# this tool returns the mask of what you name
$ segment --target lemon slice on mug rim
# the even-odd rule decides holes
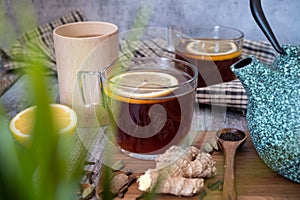
[[[186,46],[186,50],[190,53],[195,54],[193,55],[213,56],[219,56],[233,54],[237,52],[238,52],[238,50],[237,45],[233,42],[229,41],[209,40],[197,40],[189,42]]]
[[[31,134],[34,124],[35,114],[37,106],[32,106],[20,112],[10,121],[9,128],[12,134],[16,141],[17,141],[23,145],[28,146]],[[50,110],[51,112],[55,130],[60,134],[72,134],[76,128],[77,120],[77,116],[74,110],[67,106],[60,104],[50,104]]]
[[[129,71],[131,72],[126,72],[115,76],[110,79],[110,83],[113,83],[109,89],[111,95],[117,96],[129,99],[148,99],[157,97],[161,97],[165,96],[169,94],[177,88],[178,82],[177,78],[170,74],[165,73],[161,72],[149,71]]]

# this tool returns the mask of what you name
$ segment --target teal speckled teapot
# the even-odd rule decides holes
[[[263,31],[275,49],[279,54],[276,58],[271,66],[264,65],[252,56],[247,57],[231,66],[231,69],[236,75],[242,83],[246,91],[248,98],[247,121],[250,134],[255,147],[259,155],[268,166],[283,176],[296,182],[300,183],[300,46],[287,45],[279,46],[277,41],[268,24],[261,9],[260,0],[250,0],[251,11],[256,21]]]
[[[300,183],[300,62],[300,46],[283,46],[283,49],[286,53],[277,57],[272,66],[266,66],[253,57],[250,56],[231,66],[232,71],[235,73],[242,83],[246,91],[248,98],[247,121],[250,134],[255,147],[259,155],[267,165],[280,174],[290,179]]]

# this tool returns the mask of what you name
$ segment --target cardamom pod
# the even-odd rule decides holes
[[[81,197],[84,199],[89,199],[94,195],[95,187],[92,185],[90,185],[86,187],[83,191]]]
[[[219,147],[216,139],[214,138],[209,141],[209,142],[213,148],[214,150],[218,151],[219,149]]]
[[[118,171],[122,169],[123,169],[124,165],[124,162],[121,160],[119,160],[116,162],[111,166],[113,172],[114,171]]]
[[[213,150],[213,148],[211,144],[209,143],[205,143],[203,147],[204,151],[208,153],[212,152]]]

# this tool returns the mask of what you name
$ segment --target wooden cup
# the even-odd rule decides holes
[[[91,120],[95,120],[94,114],[95,110],[94,105],[88,106],[84,105],[82,102],[79,90],[80,90],[77,80],[77,73],[80,71],[100,71],[118,57],[119,50],[118,45],[119,41],[118,36],[118,27],[111,23],[95,21],[87,21],[85,22],[78,22],[66,24],[58,27],[54,29],[53,34],[58,76],[60,103],[67,105],[74,108],[79,116],[79,126],[90,126]],[[91,102],[97,102],[101,106],[100,92],[95,96],[95,91],[99,91],[99,85],[94,85],[95,90],[89,94]]]

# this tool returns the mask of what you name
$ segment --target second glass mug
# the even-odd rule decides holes
[[[162,153],[170,147],[174,145],[184,145],[191,141],[189,137],[195,104],[195,98],[198,72],[194,66],[186,62],[180,60],[155,57],[146,57],[142,58],[134,58],[126,60],[118,59],[106,68],[100,72],[92,72],[80,71],[78,74],[79,85],[81,86],[81,94],[86,105],[86,90],[93,90],[85,85],[92,80],[93,84],[101,85],[101,100],[99,100],[107,110],[109,118],[110,124],[109,134],[113,135],[115,144],[126,154],[132,157],[143,159],[155,159],[158,154]],[[91,102],[95,104],[100,102]]]
[[[236,77],[230,69],[231,65],[239,60],[241,55],[244,35],[240,30],[234,28],[221,26],[203,25],[204,26],[190,27],[169,27],[173,33],[172,38],[175,51],[175,58],[189,62],[197,68],[199,73],[198,80],[198,87],[205,87],[211,85],[234,80]]]

